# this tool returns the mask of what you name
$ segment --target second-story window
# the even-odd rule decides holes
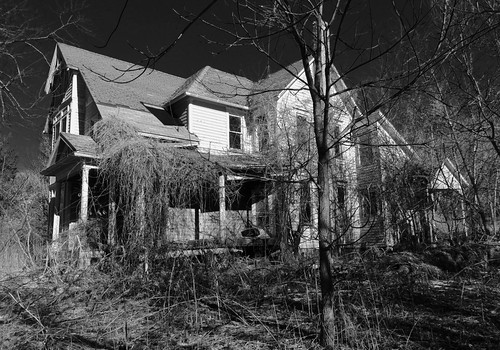
[[[306,115],[297,114],[297,121],[296,119],[297,124],[296,129],[296,141],[298,149],[309,151],[310,144],[311,138],[311,126],[308,121]]]
[[[242,122],[241,117],[232,115],[229,115],[229,147],[232,149],[242,149]]]
[[[334,150],[334,155],[335,157],[339,157],[341,154],[341,143],[338,139],[340,135],[340,127],[339,125],[335,125],[334,128],[334,135],[335,143],[333,148]]]
[[[370,133],[366,133],[360,137],[359,152],[360,162],[361,166],[370,165],[374,162],[374,156],[372,143],[372,139]]]
[[[269,150],[270,142],[269,127],[265,116],[260,116],[256,118],[257,122],[256,135],[258,142],[258,150],[261,152],[265,152]]]
[[[69,132],[69,125],[70,109],[69,105],[65,106],[62,110],[61,109],[54,119],[53,130],[53,138],[52,143],[54,144],[58,137],[61,132]]]

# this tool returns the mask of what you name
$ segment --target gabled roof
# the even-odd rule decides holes
[[[206,66],[191,76],[169,97],[165,100],[165,105],[170,105],[182,98],[188,96],[210,101],[224,104],[239,108],[247,108],[247,100],[254,82],[246,78],[236,75],[218,70],[209,66]]]
[[[54,74],[62,67],[78,70],[82,77],[100,113],[102,118],[117,117],[133,125],[140,134],[151,137],[161,138],[177,142],[199,142],[195,135],[190,134],[184,126],[176,125],[164,125],[151,111],[151,106],[160,106],[165,97],[173,93],[184,83],[186,79],[154,70],[148,69],[138,66],[134,66],[130,63],[64,44],[57,43],[46,86],[47,93],[50,90]]]
[[[62,169],[69,167],[74,167],[81,162],[82,159],[87,159],[91,160],[97,158],[97,144],[90,136],[84,135],[78,135],[62,132],[49,159],[47,166],[41,173],[43,175],[50,176],[54,176]]]
[[[75,154],[79,156],[91,158],[97,158],[97,145],[95,141],[89,136],[85,135],[79,135],[68,133],[62,132],[60,135],[62,140],[66,143]]]
[[[142,102],[160,106],[165,98],[173,93],[184,83],[185,79],[180,77],[155,70],[145,68],[120,60],[75,47],[66,44],[58,43],[56,47],[54,60],[62,58],[69,68],[77,69],[83,77],[91,94],[96,103],[104,103],[124,106],[138,110],[146,110]],[[59,67],[53,62],[46,86],[46,91],[50,86],[53,76]]]
[[[275,92],[279,93],[289,85],[291,81],[298,77],[304,68],[301,59],[291,64],[285,68],[280,69],[259,82],[255,84],[254,89],[260,91],[264,91]]]
[[[458,190],[456,191],[461,192],[470,185],[463,175],[459,172],[457,168],[449,158],[446,158],[441,165],[437,170],[431,180],[430,188],[433,190]]]

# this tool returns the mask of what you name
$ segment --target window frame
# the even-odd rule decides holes
[[[371,130],[365,134],[360,136],[359,141],[359,160],[361,166],[368,166],[374,164],[375,159],[375,154],[372,142],[373,137],[372,139]]]
[[[378,216],[380,214],[381,204],[380,197],[378,189],[369,187],[367,188],[361,189],[360,193],[361,197],[361,206],[362,210],[361,213],[363,218],[367,218],[374,217]]]
[[[243,123],[242,116],[241,116],[229,113],[228,124],[228,145],[230,149],[237,150],[243,150]],[[232,125],[231,121],[232,119],[237,120],[239,120],[239,130],[232,130]],[[239,139],[239,147],[233,147],[233,138],[238,139]]]
[[[295,116],[296,125],[295,136],[295,143],[297,148],[308,152],[310,151],[311,137],[311,124],[308,117],[307,113],[302,111],[296,111]]]
[[[334,155],[336,158],[340,157],[342,153],[342,149],[340,140],[337,140],[340,134],[340,126],[339,124],[335,124],[334,127],[334,139],[338,141],[333,145]]]

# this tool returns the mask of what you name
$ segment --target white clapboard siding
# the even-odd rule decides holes
[[[189,107],[189,131],[197,136],[200,141],[200,148],[203,148],[215,150],[223,150],[227,148],[229,138],[228,123],[228,114],[225,110],[217,109],[212,106],[192,103]]]

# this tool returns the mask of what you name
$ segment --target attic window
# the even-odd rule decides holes
[[[229,115],[229,147],[232,149],[242,149],[242,124],[241,117],[232,115]]]

